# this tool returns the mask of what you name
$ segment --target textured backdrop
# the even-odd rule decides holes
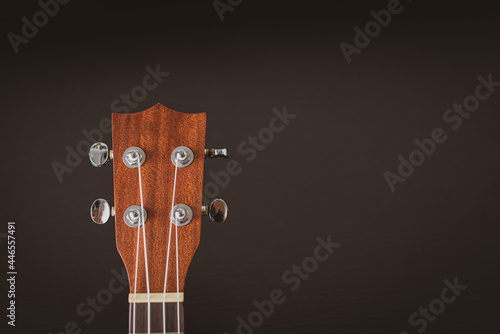
[[[136,1],[59,1],[57,11],[53,1],[29,1],[5,3],[2,10],[3,107],[2,220],[0,227],[1,260],[7,262],[6,242],[7,220],[17,221],[16,328],[9,326],[3,315],[2,333],[126,333],[128,324],[127,290],[120,279],[123,265],[116,250],[113,221],[101,227],[90,222],[89,206],[98,196],[113,201],[112,165],[95,170],[81,153],[86,140],[112,112],[139,112],[159,102],[179,112],[207,112],[207,147],[228,147],[242,170],[210,193],[227,200],[231,212],[225,226],[203,221],[201,243],[187,276],[185,309],[187,333],[244,333],[498,333],[499,259],[499,155],[500,59],[498,8],[490,1],[353,1]],[[227,167],[224,159],[205,163],[205,184]],[[257,312],[259,303],[277,296],[275,289],[283,293],[271,310]],[[111,281],[117,293],[101,304]],[[2,279],[2,305],[7,308],[7,286]],[[88,298],[100,298],[99,307],[91,311]],[[106,143],[111,144],[111,133],[100,130]],[[145,89],[144,77],[156,73]],[[68,150],[76,152],[68,165]],[[271,121],[279,113],[281,122]]]

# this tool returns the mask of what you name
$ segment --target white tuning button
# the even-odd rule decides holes
[[[108,202],[104,199],[100,198],[101,199],[96,199],[92,204],[90,210],[90,214],[93,221],[97,224],[104,224],[109,220],[110,216],[114,216],[115,212],[114,211],[114,207],[111,207]]]
[[[110,159],[113,159],[113,151],[108,148],[107,144],[106,144],[102,142],[95,142],[90,148],[89,153],[89,157],[91,164],[95,167],[101,167],[108,163]]]

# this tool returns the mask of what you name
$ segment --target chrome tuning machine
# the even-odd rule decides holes
[[[229,158],[229,153],[227,148],[221,148],[219,149],[212,148],[208,149],[205,149],[204,152],[205,158],[218,158],[220,157],[225,158]]]
[[[109,160],[113,159],[113,151],[108,148],[107,144],[106,144],[102,142],[95,142],[90,148],[89,153],[89,157],[91,164],[95,167],[101,167],[105,165],[109,162]]]
[[[92,219],[94,223],[101,225],[106,223],[109,220],[110,216],[114,216],[115,212],[114,207],[111,207],[107,201],[105,199],[99,198],[94,201],[91,206],[90,210],[90,214]]]
[[[206,215],[213,221],[217,223],[221,223],[225,221],[227,217],[228,213],[228,207],[225,201],[221,199],[215,199],[207,206],[203,205],[202,208],[202,215]]]

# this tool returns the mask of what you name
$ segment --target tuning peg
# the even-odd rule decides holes
[[[110,207],[109,203],[104,199],[99,198],[101,199],[97,199],[92,203],[90,211],[91,217],[95,224],[105,224],[108,220],[110,216],[114,216],[115,212],[114,207]]]
[[[202,215],[208,215],[211,220],[218,223],[221,223],[225,221],[227,217],[228,213],[228,209],[227,205],[225,201],[221,199],[216,199],[211,202],[209,206],[202,206]]]
[[[102,142],[95,142],[91,147],[89,151],[89,157],[91,164],[95,167],[101,167],[108,163],[109,159],[113,159],[113,151],[108,148],[107,144],[106,144]]]
[[[206,159],[207,158],[216,158],[218,157],[229,158],[229,153],[227,149],[227,148],[216,149],[212,148],[210,149],[205,149],[204,154]]]

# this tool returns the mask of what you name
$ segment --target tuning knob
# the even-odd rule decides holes
[[[108,163],[109,159],[113,159],[113,151],[108,148],[107,144],[106,144],[102,142],[95,142],[91,147],[89,151],[89,157],[91,164],[95,167],[101,167]]]
[[[228,213],[228,209],[227,205],[225,201],[221,199],[215,199],[207,206],[202,206],[202,215],[208,215],[211,220],[218,223],[221,223],[225,221],[227,217]]]
[[[229,153],[227,149],[227,148],[216,149],[212,148],[210,149],[205,149],[204,154],[205,154],[205,158],[216,158],[218,157],[229,158]]]
[[[114,207],[110,207],[109,203],[104,199],[99,198],[101,199],[97,199],[92,203],[90,211],[91,217],[95,224],[105,224],[108,220],[110,216],[114,216],[115,212]]]

